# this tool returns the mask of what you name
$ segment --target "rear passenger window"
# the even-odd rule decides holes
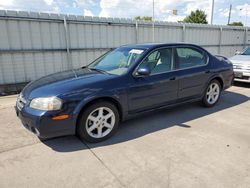
[[[207,62],[207,58],[206,54],[199,51],[195,49],[191,48],[176,48],[177,57],[176,58],[176,69],[180,69],[192,67],[203,65],[205,65]]]

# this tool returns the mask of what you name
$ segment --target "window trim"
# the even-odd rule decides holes
[[[157,48],[153,50],[141,60],[141,61],[136,67],[132,73],[133,76],[136,77],[146,77],[144,76],[136,75],[136,73],[140,66],[146,58],[156,51],[163,49],[171,49],[171,70],[163,72],[151,74],[147,76],[152,76],[156,75],[163,74],[170,72],[174,71],[173,70],[174,64],[174,48],[172,47],[160,47],[158,48]]]
[[[195,68],[204,67],[208,65],[210,60],[210,57],[208,53],[204,50],[198,48],[198,47],[186,45],[182,45],[184,46],[177,46],[165,47],[161,47],[157,48],[152,51],[146,56],[141,60],[141,61],[136,67],[132,73],[132,76],[135,77],[146,77],[144,76],[136,75],[137,69],[138,71],[139,67],[148,56],[152,53],[158,50],[163,49],[171,48],[172,50],[171,70],[159,73],[151,74],[147,76],[152,76],[162,74],[173,72],[177,71],[190,69]],[[176,53],[176,48],[189,48],[197,50],[198,52],[202,52],[203,53],[207,56],[207,60],[206,64],[202,65],[195,66],[179,69],[174,69],[175,65],[176,65],[176,61],[175,60],[176,56],[175,51]]]

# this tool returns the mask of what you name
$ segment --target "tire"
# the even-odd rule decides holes
[[[93,104],[84,109],[79,119],[77,126],[77,133],[80,138],[80,139],[84,140],[88,142],[95,143],[103,141],[113,136],[117,129],[119,125],[119,121],[120,119],[118,110],[115,105],[109,102],[104,101],[100,101]]]
[[[221,85],[219,81],[217,80],[212,80],[208,85],[206,89],[203,97],[202,102],[205,107],[211,107],[215,105],[219,100],[221,95]],[[212,92],[211,90],[212,88]]]

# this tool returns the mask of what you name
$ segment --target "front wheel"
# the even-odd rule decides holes
[[[78,122],[77,128],[77,132],[80,138],[89,142],[93,142],[94,143],[103,141],[107,139],[113,135],[117,129],[118,128],[119,120],[119,113],[116,107],[116,106],[111,103],[107,102],[98,102],[86,108],[81,115],[81,116]]]
[[[205,106],[207,107],[211,107],[215,105],[218,101],[220,97],[221,91],[221,87],[220,83],[216,80],[212,80],[209,84],[206,90],[202,101]]]

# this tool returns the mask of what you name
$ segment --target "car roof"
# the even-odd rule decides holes
[[[135,48],[148,49],[152,49],[162,47],[180,46],[191,46],[201,48],[200,46],[194,44],[188,43],[144,43],[140,44],[132,44],[124,45],[121,47]]]

